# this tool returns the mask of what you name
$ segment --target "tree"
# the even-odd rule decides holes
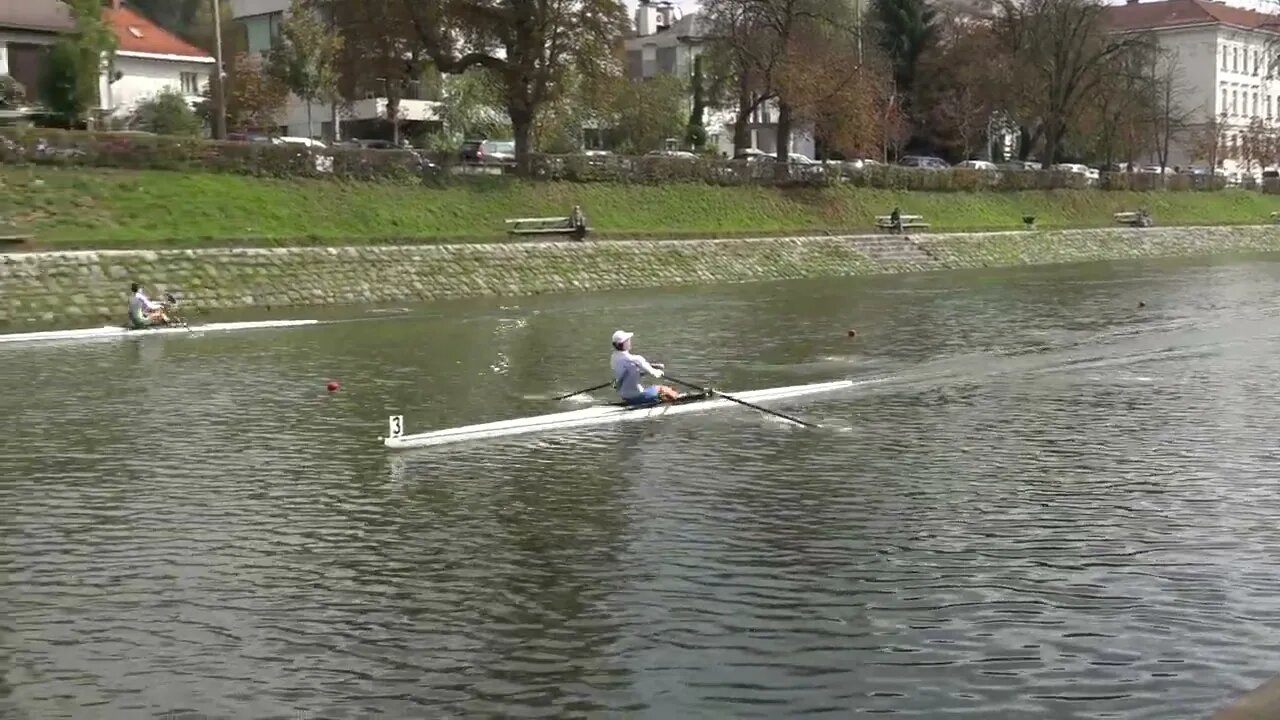
[[[611,94],[606,100],[603,125],[609,127],[617,149],[624,154],[641,154],[648,151],[664,148],[666,139],[682,137],[688,128],[689,84],[684,78],[671,75],[659,75],[645,80],[638,80],[621,77],[615,78]]]
[[[751,146],[748,128],[753,115],[759,107],[775,97],[773,76],[782,56],[782,49],[772,35],[767,32],[752,0],[703,0],[702,11],[709,29],[704,39],[709,47],[703,55],[703,68],[712,68],[712,76],[718,79],[709,88],[723,88],[736,112],[733,133],[735,155]]]
[[[1105,6],[1096,0],[999,0],[1000,10],[995,27],[1003,49],[1009,56],[1009,76],[1004,84],[1006,105],[1018,109],[1020,116],[1035,123],[1044,148],[1042,163],[1046,169],[1056,162],[1062,141],[1092,95],[1102,83],[1109,59],[1131,48],[1146,46],[1151,42],[1144,34],[1111,34],[1105,23]]]
[[[455,153],[460,142],[470,139],[494,139],[507,137],[511,129],[503,112],[503,90],[490,73],[476,68],[461,74],[445,78],[441,112],[446,135],[445,141]]]
[[[1225,110],[1219,118],[1213,118],[1196,129],[1192,134],[1191,150],[1193,159],[1206,161],[1209,165],[1211,175],[1216,174],[1217,168],[1229,153],[1226,141],[1226,131],[1229,126],[1227,114]]]
[[[926,0],[872,0],[871,13],[880,47],[891,64],[893,77],[899,92],[910,93],[914,88],[919,60],[932,43],[936,33],[936,12]]]
[[[349,102],[362,100],[371,93],[386,98],[386,118],[391,126],[392,141],[398,143],[400,139],[400,102],[418,87],[427,61],[411,22],[404,0],[326,0],[332,12],[335,30],[344,38],[338,61],[340,94]]]
[[[1182,74],[1178,56],[1168,52],[1157,52],[1149,64],[1148,91],[1152,101],[1151,124],[1153,145],[1162,173],[1167,166],[1172,138],[1184,132],[1192,114],[1183,103],[1184,89],[1180,81]]]
[[[999,86],[1003,68],[996,39],[988,25],[969,23],[953,18],[935,31],[937,43],[924,49],[917,63],[920,72],[915,95],[920,127],[927,129],[929,142],[950,148],[962,159],[971,159],[986,141],[993,114],[998,110],[994,88]]]
[[[227,125],[229,129],[240,131],[260,131],[275,127],[279,124],[278,117],[287,105],[288,90],[279,80],[268,73],[257,54],[239,53],[231,58],[228,67],[226,82],[227,90]],[[202,100],[196,112],[209,123],[213,110],[213,91],[211,84],[202,89]]]
[[[1251,173],[1255,165],[1263,169],[1271,161],[1275,154],[1274,150],[1275,138],[1273,130],[1265,124],[1261,118],[1254,116],[1244,131],[1240,134],[1239,153],[1239,159],[1244,162],[1246,171]]]
[[[776,127],[778,169],[785,172],[790,151],[791,130],[796,122],[811,119],[824,101],[841,95],[846,87],[856,84],[855,76],[859,71],[854,33],[849,30],[856,25],[847,3],[837,0],[710,0],[703,6],[710,15],[713,41],[718,46],[722,64],[737,81],[738,116],[735,126],[735,151],[746,145],[746,126],[752,113],[768,99],[776,99],[778,112]]]
[[[849,76],[850,81],[835,88],[822,88],[822,102],[802,102],[799,107],[800,117],[813,122],[816,137],[822,138],[824,145],[846,157],[864,157],[884,158],[888,144],[900,142],[903,128],[901,116],[894,103],[892,72],[889,63],[875,53],[867,52],[857,72]],[[814,54],[814,75],[836,78],[846,65],[841,58],[848,59],[839,53],[824,56]]]
[[[116,44],[115,36],[102,20],[100,0],[66,0],[75,21],[74,30],[57,41],[50,51],[41,80],[40,95],[51,112],[61,118],[70,127],[84,122],[88,112],[99,102],[98,87],[105,62],[107,66]]]
[[[618,0],[400,0],[406,4],[421,47],[441,72],[459,75],[474,67],[490,74],[502,90],[502,98],[514,135],[518,173],[528,175],[531,171],[532,136],[538,112],[563,94],[566,74],[571,68],[584,78],[597,74],[612,60],[614,50],[627,28],[626,9]]]
[[[267,68],[271,75],[306,104],[309,136],[315,137],[312,105],[319,102],[334,101],[337,96],[337,60],[343,41],[317,14],[317,4],[312,0],[291,0],[289,13],[280,30],[280,42],[269,50]]]
[[[139,103],[132,112],[129,123],[131,127],[161,135],[190,136],[198,135],[203,127],[200,119],[188,104],[183,94],[172,88],[166,88],[155,95]]]
[[[1150,57],[1144,48],[1132,48],[1108,58],[1102,71],[1102,80],[1087,101],[1086,105],[1072,130],[1076,141],[1093,155],[1102,159],[1108,168],[1121,159],[1129,166],[1150,148],[1150,122],[1154,114],[1154,100],[1148,68]]]

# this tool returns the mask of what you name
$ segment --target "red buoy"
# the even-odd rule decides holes
[[[335,381],[331,381],[327,383],[327,388],[329,392],[333,392],[337,391],[340,387],[339,383]]]

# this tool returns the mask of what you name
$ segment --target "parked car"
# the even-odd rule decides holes
[[[1002,170],[1017,171],[1037,171],[1043,169],[1040,162],[1028,160],[1009,160],[997,164],[997,168]]]
[[[491,164],[510,164],[515,162],[515,142],[508,140],[470,140],[463,142],[460,153],[462,161],[466,163]]]
[[[1079,163],[1058,163],[1052,166],[1054,171],[1063,172],[1069,172],[1084,175],[1088,184],[1096,184],[1100,178],[1100,174],[1098,170]]]
[[[994,163],[984,160],[965,160],[954,167],[967,169],[987,171],[997,171],[998,169]]]
[[[908,167],[932,170],[948,169],[950,167],[945,161],[940,158],[929,156],[910,155],[901,157],[898,164],[903,167]]]

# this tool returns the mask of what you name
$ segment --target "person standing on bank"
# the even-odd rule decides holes
[[[672,387],[664,385],[644,386],[641,381],[642,375],[646,373],[655,378],[663,377],[663,364],[650,364],[643,356],[631,352],[631,339],[635,333],[618,330],[612,334],[613,351],[610,362],[614,380],[613,386],[627,405],[638,405],[661,401],[670,402],[677,399],[680,393]]]

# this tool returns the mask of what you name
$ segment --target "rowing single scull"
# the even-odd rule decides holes
[[[291,327],[316,324],[321,321],[313,319],[309,320],[279,320],[211,323],[187,326],[178,325],[131,329],[121,325],[116,325],[70,330],[48,331],[24,333],[0,334],[0,344],[7,343],[68,340],[90,340],[95,339],[145,337],[159,334],[182,333],[193,333]]]
[[[388,436],[381,438],[385,447],[393,449],[410,449],[451,443],[544,431],[564,429],[631,420],[638,420],[668,415],[733,407],[741,404],[717,395],[713,390],[710,394],[696,393],[683,396],[677,402],[627,407],[617,403],[526,418],[471,425],[450,429],[405,435],[402,415],[389,416],[388,421]],[[845,380],[732,393],[736,400],[757,403],[837,390],[854,386],[854,381]]]

